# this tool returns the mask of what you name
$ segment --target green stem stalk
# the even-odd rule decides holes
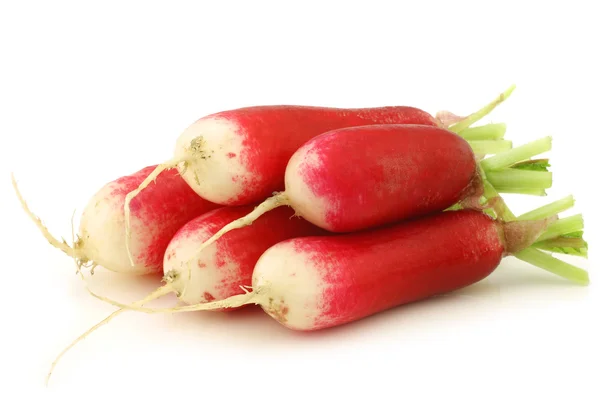
[[[502,93],[495,99],[493,101],[474,113],[470,114],[469,116],[453,125],[448,128],[451,132],[460,133],[473,124],[489,114],[492,111],[500,104],[504,101],[509,97],[516,87],[517,86],[513,85]]]
[[[584,285],[589,284],[589,276],[587,271],[557,259],[546,253],[534,248],[529,247],[513,255],[517,258],[569,280]]]
[[[467,128],[460,132],[460,136],[469,141],[472,140],[499,140],[503,139],[506,132],[506,123],[491,123],[485,125],[474,127]]]
[[[554,238],[574,232],[581,231],[584,226],[583,218],[581,214],[577,214],[572,216],[560,219],[551,224],[543,234],[539,237],[537,241],[541,241]]]
[[[486,172],[486,176],[489,182],[499,191],[503,188],[516,188],[539,189],[549,189],[552,185],[552,172],[521,170],[505,169],[498,171],[490,171]]]
[[[574,206],[575,201],[573,195],[568,196],[563,198],[556,201],[533,210],[521,215],[516,219],[520,220],[538,220],[548,218],[566,210]]]
[[[530,188],[508,187],[500,187],[495,189],[497,189],[499,193],[512,194],[518,194],[527,195],[538,196],[542,197],[548,195],[545,189]]]
[[[508,151],[512,148],[512,142],[508,140],[467,140],[472,149],[475,154],[496,154]]]
[[[481,161],[482,168],[487,171],[497,170],[508,167],[518,162],[526,160],[537,155],[551,150],[552,138],[548,136],[514,148],[509,151],[502,153]]]

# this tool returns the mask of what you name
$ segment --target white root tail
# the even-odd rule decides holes
[[[30,209],[19,190],[14,174],[11,174],[12,184],[21,205],[25,212],[35,224],[49,243],[54,247],[62,251],[69,256],[76,259],[80,258],[82,256],[81,252],[68,245],[64,239],[61,241],[55,238],[49,231],[38,216],[35,215]]]
[[[128,309],[121,307],[120,309],[114,312],[92,327],[85,332],[68,345],[67,347],[62,350],[52,363],[46,379],[46,386],[48,384],[52,374],[57,364],[66,353],[78,343],[83,340],[93,332],[110,321],[117,316]],[[169,284],[159,287],[159,288],[146,297],[132,304],[132,306],[141,307],[145,304],[173,292],[173,288]],[[110,303],[112,304],[112,301],[94,293],[86,285],[86,289],[95,297]]]
[[[126,249],[130,262],[131,266],[136,266],[130,248],[131,235],[130,210],[130,204],[133,199],[152,182],[155,182],[156,178],[163,172],[170,169],[175,168],[181,163],[187,160],[180,158],[170,160],[157,166],[136,189],[128,193],[125,198],[124,208],[125,228],[125,234],[126,236],[125,241]]]
[[[187,269],[188,282],[191,281],[191,274],[193,261],[197,259],[203,250],[212,244],[225,234],[233,230],[241,228],[250,225],[261,216],[269,211],[281,206],[290,205],[289,199],[285,193],[285,191],[274,195],[257,206],[254,210],[243,217],[229,223],[200,245],[195,255],[186,261]],[[189,285],[185,284],[182,295],[183,296]]]
[[[90,292],[93,296],[101,300],[121,308],[121,310],[125,309],[138,311],[151,314],[156,313],[173,313],[199,311],[203,311],[230,308],[238,308],[245,305],[254,304],[261,305],[261,299],[264,299],[264,294],[265,289],[252,291],[243,288],[245,293],[228,297],[228,298],[205,303],[167,308],[147,308],[135,303],[127,305],[98,295],[92,292]]]

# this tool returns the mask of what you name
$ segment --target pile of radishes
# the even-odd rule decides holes
[[[259,106],[226,111],[200,118],[178,137],[172,159],[109,182],[92,197],[82,215],[77,239],[71,244],[55,239],[27,206],[12,179],[21,203],[50,243],[75,259],[79,268],[101,266],[120,274],[163,274],[164,286],[130,306],[92,294],[120,308],[102,323],[127,309],[151,313],[220,310],[255,304],[289,329],[311,331],[340,325],[404,304],[458,289],[476,283],[494,271],[504,257],[514,256],[577,283],[588,284],[588,272],[551,256],[551,252],[587,257],[587,244],[583,239],[582,215],[560,218],[556,215],[574,205],[572,195],[517,217],[510,210],[500,193],[542,196],[553,183],[547,158],[535,158],[551,149],[549,136],[515,148],[505,138],[505,124],[472,125],[484,117],[511,94],[513,86],[484,108],[463,118],[446,111],[432,115],[415,107],[392,107],[349,109],[296,106]],[[173,292],[187,306],[159,309],[144,307],[147,302]]]

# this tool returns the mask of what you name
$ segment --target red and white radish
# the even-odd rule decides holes
[[[257,106],[224,111],[201,118],[181,133],[176,143],[173,159],[160,165],[134,190],[127,197],[125,203],[125,215],[128,220],[129,202],[143,190],[164,170],[177,168],[187,183],[203,198],[222,205],[246,205],[260,201],[274,192],[283,190],[285,169],[291,155],[308,140],[327,131],[348,127],[378,124],[415,124],[441,127],[442,122],[423,110],[413,107],[402,107],[356,108],[352,109],[282,105],[278,106]],[[461,131],[488,113],[512,93],[514,85],[485,107],[467,118],[461,118],[455,131]],[[129,237],[129,224],[126,223],[126,236]]]
[[[260,257],[253,273],[252,285],[253,291],[210,303],[167,309],[154,309],[117,305],[145,312],[180,312],[219,309],[254,304],[261,306],[265,312],[285,326],[295,330],[310,331],[342,325],[400,305],[459,289],[482,280],[494,271],[505,256],[522,254],[527,251],[539,252],[542,256],[529,257],[529,261],[579,283],[587,284],[588,278],[586,271],[567,264],[537,250],[529,248],[555,218],[535,220],[501,222],[477,210],[458,210],[438,213],[387,227],[358,233],[318,237],[305,237],[286,240],[271,247]]]
[[[165,252],[163,265],[165,285],[159,288],[145,298],[133,304],[140,306],[150,301],[174,292],[182,302],[189,304],[197,304],[229,297],[237,293],[240,287],[249,286],[252,282],[252,274],[256,263],[265,250],[277,243],[294,237],[327,235],[329,233],[299,218],[295,218],[292,210],[282,208],[270,213],[247,229],[234,232],[206,249],[206,251],[196,255],[196,248],[205,240],[225,225],[251,211],[254,206],[239,206],[237,207],[222,207],[206,213],[190,221],[180,228],[172,238]],[[121,308],[82,335],[61,352],[52,365],[48,379],[57,363],[68,350],[99,327],[107,323],[127,309]],[[193,268],[187,268],[191,259]]]
[[[124,205],[126,194],[133,190],[154,170],[156,166],[149,166],[130,175],[121,177],[103,186],[89,201],[82,213],[77,238],[72,245],[54,238],[38,217],[31,212],[20,193],[13,176],[13,185],[24,209],[37,225],[46,239],[54,246],[76,260],[79,267],[100,265],[112,271],[130,274],[146,274],[162,272],[162,264],[165,250],[172,237],[186,222],[219,206],[200,197],[189,187],[176,171],[169,171],[157,178],[156,182],[130,204],[132,231],[130,251],[133,259],[133,265],[129,258],[123,233],[125,228]]]
[[[285,173],[285,191],[269,198],[246,216],[227,225],[198,248],[199,252],[229,231],[246,226],[276,207],[291,206],[297,215],[322,228],[332,232],[350,232],[374,227],[443,210],[458,203],[477,208],[484,191],[484,183],[476,157],[466,140],[443,128],[421,125],[370,125],[334,130],[320,135],[310,140],[297,150],[289,160]],[[529,144],[495,156],[483,161],[495,168],[486,171],[489,183],[501,182],[507,191],[513,188],[515,192],[527,192],[540,176],[546,186],[551,185],[551,174],[547,172],[501,170],[506,166],[511,165],[516,156],[517,161],[549,149],[551,141],[542,139],[540,143]],[[524,187],[522,177],[526,174],[535,175]],[[503,157],[495,163],[495,157]]]
[[[197,248],[207,239],[224,226],[252,211],[253,206],[239,206],[237,207],[223,207],[196,218],[182,227],[172,239],[165,253],[164,264],[165,281],[172,291],[178,294],[179,300],[188,304],[194,304],[226,298],[238,292],[240,287],[250,285],[253,269],[262,253],[271,246],[281,241],[294,237],[323,235],[328,233],[300,218],[295,218],[292,210],[282,208],[258,221],[246,230],[239,230],[206,249],[200,254],[196,253]],[[191,257],[194,261],[189,280],[187,264]]]

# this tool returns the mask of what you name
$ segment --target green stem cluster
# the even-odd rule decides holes
[[[589,284],[589,276],[587,271],[554,257],[550,253],[566,254],[587,257],[587,243],[583,238],[583,218],[581,214],[559,219],[552,223],[548,227],[531,246],[514,254],[515,257],[550,272],[574,282],[585,285]],[[554,217],[559,213],[567,210],[574,205],[574,199],[572,195],[543,206],[517,217],[510,210],[501,199],[501,206],[496,208],[498,217],[506,221],[517,220],[521,221],[530,220],[539,220]],[[492,186],[488,184],[484,195],[489,199],[496,197],[502,199]]]

